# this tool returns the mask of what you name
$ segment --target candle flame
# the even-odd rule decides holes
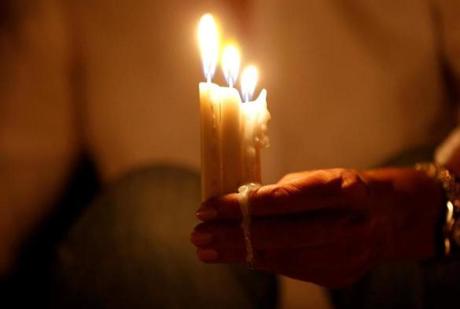
[[[204,73],[206,80],[210,82],[215,72],[218,60],[219,46],[219,33],[217,25],[212,15],[208,13],[208,14],[203,15],[200,19],[198,27],[198,36],[199,46],[201,54]]]
[[[240,52],[238,48],[235,44],[229,44],[224,47],[222,57],[222,67],[224,75],[229,87],[233,87],[237,80],[240,67],[240,58],[241,60]]]
[[[243,71],[241,75],[241,89],[244,102],[248,102],[252,97],[254,93],[258,80],[258,71],[256,67],[252,65],[246,67]]]

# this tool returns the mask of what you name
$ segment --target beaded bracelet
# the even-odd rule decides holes
[[[441,184],[444,190],[446,199],[445,208],[445,215],[442,227],[442,249],[444,256],[452,256],[453,244],[460,248],[460,220],[456,220],[460,217],[460,194],[459,185],[456,181],[455,175],[446,168],[436,163],[418,163],[415,167],[416,170],[425,172],[429,177],[433,178]]]

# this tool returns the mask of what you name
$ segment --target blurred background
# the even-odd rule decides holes
[[[45,242],[50,247],[85,229],[74,227],[83,209],[101,207],[97,202],[126,184],[126,178],[154,166],[165,166],[195,174],[188,187],[196,185],[200,159],[198,83],[203,80],[196,39],[196,23],[203,13],[211,12],[219,19],[226,37],[238,39],[242,48],[243,61],[257,64],[260,70],[260,86],[268,89],[268,102],[272,117],[269,129],[271,147],[263,153],[263,178],[266,183],[274,182],[288,172],[318,168],[339,167],[365,168],[378,165],[402,153],[420,148],[429,149],[440,143],[455,123],[460,51],[460,26],[456,25],[460,6],[453,1],[378,1],[232,0],[208,1],[86,0],[76,1],[54,0],[5,0],[0,2],[0,269],[6,279],[1,286],[22,288],[22,283],[31,273],[22,272],[23,264],[37,266],[29,260]],[[328,292],[314,285],[282,278],[280,288],[280,304],[286,308],[332,308]],[[195,209],[199,206],[198,194],[190,193],[189,203],[176,210],[172,201],[161,210],[175,216],[179,211],[191,228]],[[178,244],[194,254],[185,227]],[[140,201],[155,216],[155,202],[145,202],[159,197],[146,197]],[[145,182],[163,186],[166,182],[151,181],[165,175],[147,175]],[[173,172],[172,188],[187,177]],[[165,233],[178,227],[173,224],[158,232]],[[99,237],[94,222],[94,233],[85,237]],[[69,274],[65,280],[77,280]],[[207,275],[197,275],[204,282]],[[75,286],[72,293],[82,292]]]

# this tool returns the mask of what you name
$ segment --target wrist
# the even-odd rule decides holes
[[[442,186],[444,193],[445,200],[442,209],[441,221],[438,230],[438,242],[440,250],[438,255],[442,257],[447,257],[458,256],[460,253],[460,185],[454,172],[450,170],[446,167],[435,163],[423,163],[415,165],[417,169],[422,171],[435,180]]]
[[[387,168],[365,172],[364,176],[368,181],[372,197],[372,204],[377,206],[373,213],[378,247],[377,254],[381,260],[424,259],[435,256],[437,240],[435,232],[438,228],[444,197],[442,186],[423,172],[408,168]]]

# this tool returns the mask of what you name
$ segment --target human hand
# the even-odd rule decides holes
[[[331,287],[348,285],[362,276],[375,264],[383,260],[394,259],[423,259],[434,255],[435,229],[442,203],[442,188],[423,173],[410,169],[384,169],[360,173],[354,170],[342,169],[333,169],[291,174],[286,176],[276,184],[264,186],[252,192],[249,198],[252,218],[251,237],[255,255],[255,268]],[[246,250],[240,225],[241,213],[237,194],[230,194],[204,203],[197,213],[198,218],[205,222],[197,226],[192,234],[191,241],[198,247],[197,254],[202,261],[210,263],[245,263]]]

